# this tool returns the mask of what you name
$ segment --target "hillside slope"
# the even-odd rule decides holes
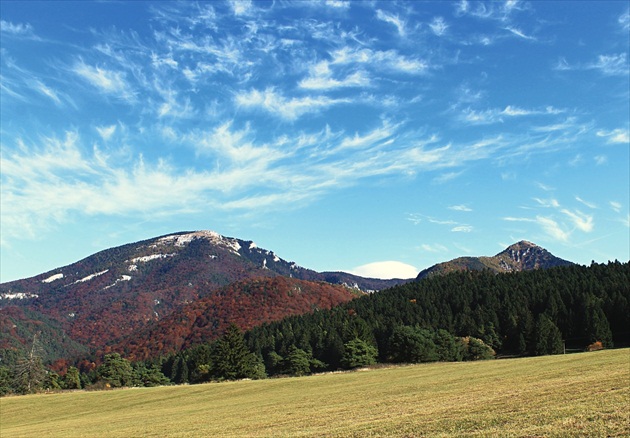
[[[160,355],[178,351],[199,343],[212,341],[224,332],[231,322],[244,331],[265,323],[280,320],[287,316],[298,315],[319,310],[329,309],[364,294],[348,287],[321,282],[312,282],[279,276],[272,278],[261,278],[245,280],[233,283],[178,309],[167,316],[155,322],[111,347],[112,350],[123,352],[131,360],[142,360]]]

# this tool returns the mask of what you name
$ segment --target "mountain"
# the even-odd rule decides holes
[[[450,261],[437,264],[420,272],[417,277],[418,280],[429,277],[456,271],[475,270],[489,270],[497,273],[506,272],[514,272],[537,269],[545,269],[558,266],[566,266],[574,264],[555,256],[543,248],[533,243],[526,241],[520,241],[510,246],[503,251],[491,257],[484,256],[478,257],[462,257],[454,259]]]
[[[316,272],[280,258],[274,252],[260,248],[253,242],[223,236],[213,231],[197,231],[176,233],[101,251],[78,262],[31,278],[0,284],[0,317],[13,335],[0,337],[0,348],[15,348],[16,343],[27,346],[38,327],[51,327],[51,321],[55,322],[54,336],[47,336],[51,345],[43,345],[49,357],[59,357],[60,349],[70,353],[86,348],[101,349],[143,329],[201,298],[210,297],[221,288],[236,282],[252,279],[284,277],[313,282],[335,283],[357,291],[372,291],[386,288],[406,281],[369,279],[339,272]],[[230,314],[223,316],[229,319],[239,319],[239,306],[233,306]],[[335,304],[354,295],[348,290],[341,301],[331,300]],[[272,311],[274,317],[282,317],[284,310]],[[65,347],[60,344],[60,340],[73,341]],[[304,310],[303,303],[296,307]]]
[[[26,279],[0,284],[0,319],[3,329],[0,338],[0,350],[27,348],[36,333],[39,333],[48,360],[92,352],[120,351],[140,359],[210,340],[219,335],[229,322],[236,322],[243,330],[291,315],[330,308],[352,299],[362,293],[380,290],[411,281],[402,279],[386,280],[364,278],[341,272],[316,272],[280,258],[272,251],[260,248],[254,242],[223,236],[210,230],[176,233],[104,250],[70,265]],[[452,271],[488,269],[495,272],[518,271],[572,264],[552,255],[544,249],[522,240],[493,257],[464,257],[436,265],[420,273],[418,279]]]

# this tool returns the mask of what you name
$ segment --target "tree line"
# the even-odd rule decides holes
[[[329,310],[321,310],[263,325],[243,333],[234,324],[217,340],[149,361],[131,363],[116,353],[106,355],[102,364],[88,369],[70,369],[61,379],[60,387],[119,386],[147,386],[171,382],[176,384],[288,375],[303,375],[321,371],[349,369],[381,363],[409,363],[490,359],[498,355],[535,355],[556,354],[571,350],[583,350],[591,343],[605,348],[630,345],[630,264],[615,261],[607,264],[578,265],[548,269],[501,274],[484,271],[456,272],[409,283],[359,298]],[[0,367],[0,392],[4,376],[11,373],[15,382],[18,371]]]

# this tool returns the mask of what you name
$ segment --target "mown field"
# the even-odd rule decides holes
[[[394,436],[417,437],[508,436],[523,437],[584,436],[593,437],[630,436],[630,348],[589,353],[479,362],[426,364],[292,378],[205,384],[201,385],[35,395],[0,399],[0,437],[190,437],[213,436],[242,437],[294,437],[315,436],[338,437]]]

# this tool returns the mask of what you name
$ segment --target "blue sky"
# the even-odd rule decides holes
[[[31,276],[78,260],[99,250],[172,232],[205,229],[248,240],[302,266],[318,270],[344,270],[377,277],[411,276],[435,263],[464,255],[493,255],[520,239],[530,240],[567,259],[584,264],[629,259],[629,122],[629,7],[626,1],[492,2],[327,1],[127,2],[1,2],[1,281]]]

